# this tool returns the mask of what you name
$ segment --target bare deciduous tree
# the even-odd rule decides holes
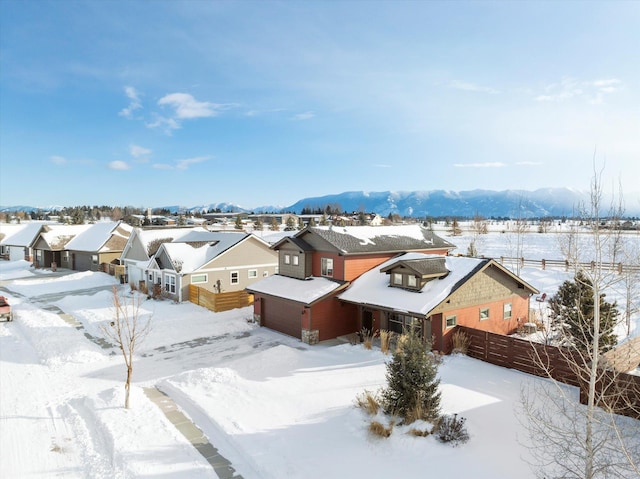
[[[590,231],[587,236],[589,251],[594,257],[589,268],[579,261],[578,251],[586,246],[582,242],[578,249],[575,234],[566,243],[565,254],[575,269],[587,278],[594,302],[591,329],[586,347],[558,349],[560,358],[569,368],[581,386],[582,404],[575,395],[575,390],[559,382],[554,372],[555,365],[540,353],[535,357],[536,361],[548,374],[551,381],[545,385],[523,390],[522,403],[526,419],[524,423],[530,435],[530,445],[535,467],[542,477],[553,477],[590,479],[614,477],[619,478],[640,477],[640,421],[616,414],[624,410],[640,418],[640,411],[635,401],[640,393],[630,382],[624,387],[619,380],[620,372],[608,362],[601,344],[601,337],[610,331],[602,331],[600,300],[602,292],[621,281],[621,275],[615,270],[605,267],[605,263],[613,263],[620,252],[619,228],[607,228],[601,212],[603,207],[601,173],[595,170],[586,218]],[[621,216],[622,210],[621,204],[610,209],[609,222]]]
[[[114,286],[112,292],[112,299],[114,310],[114,320],[107,325],[103,326],[102,331],[108,339],[119,347],[122,353],[127,370],[125,386],[125,408],[129,409],[129,402],[131,382],[133,370],[133,360],[136,349],[143,341],[150,331],[151,325],[151,316],[141,314],[140,308],[143,300],[143,296],[136,294],[132,297],[128,298],[120,294],[116,286]]]

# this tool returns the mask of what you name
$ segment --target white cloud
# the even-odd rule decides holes
[[[145,157],[149,156],[152,152],[151,150],[138,145],[134,145],[132,144],[129,148],[130,153],[132,157],[137,158]]]
[[[449,83],[449,87],[455,89],[466,91],[487,93],[494,94],[501,93],[497,90],[489,87],[482,86],[469,82],[454,80]]]
[[[162,163],[155,163],[157,164],[153,164],[153,168],[157,169],[166,170],[174,169],[174,167],[168,164]]]
[[[196,100],[192,95],[185,93],[172,93],[161,98],[158,102],[159,105],[167,105],[175,109],[175,117],[178,119],[188,119],[217,116],[218,112],[218,109],[223,106],[209,102],[201,102]]]
[[[544,93],[536,96],[535,99],[540,102],[561,102],[576,98],[585,98],[589,103],[596,104],[604,103],[604,95],[613,93],[619,90],[622,85],[621,81],[617,79],[607,79],[591,81],[581,81],[568,77],[564,77],[560,82],[547,85],[544,89]]]
[[[120,111],[119,115],[127,118],[131,118],[135,110],[142,108],[138,93],[135,88],[130,86],[125,86],[125,95],[129,98],[130,102],[128,106]]]
[[[177,169],[180,170],[184,170],[188,169],[191,165],[207,161],[212,158],[210,156],[200,156],[191,158],[175,160],[175,166],[167,163],[157,163],[152,166],[156,169],[169,170]]]
[[[502,162],[484,162],[482,163],[458,163],[454,164],[454,167],[461,168],[499,168],[508,166]]]
[[[117,160],[109,163],[108,164],[108,168],[114,170],[126,170],[130,169],[130,165],[124,161]]]
[[[293,116],[292,119],[298,121],[308,120],[313,118],[316,116],[314,112],[310,111],[300,113]]]
[[[173,130],[182,128],[179,122],[172,118],[168,118],[160,116],[156,114],[154,117],[154,121],[145,124],[149,128],[162,128],[167,135],[171,135],[172,131]]]
[[[68,160],[61,156],[55,155],[50,157],[50,161],[55,164],[58,165],[64,165],[68,163]]]
[[[533,161],[519,161],[521,162],[516,162],[515,165],[520,166],[539,166],[543,164],[543,162]]]
[[[201,157],[196,157],[192,158],[184,159],[177,160],[177,163],[176,168],[179,169],[183,169],[181,170],[187,169],[190,165],[195,164],[209,160],[211,158],[208,156],[199,156]]]

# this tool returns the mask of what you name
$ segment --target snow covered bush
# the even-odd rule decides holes
[[[463,417],[458,417],[456,413],[452,415],[443,415],[438,422],[435,429],[435,435],[440,442],[447,443],[452,443],[453,446],[460,444],[465,443],[470,439],[465,425],[466,419]]]

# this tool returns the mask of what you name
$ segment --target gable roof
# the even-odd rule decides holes
[[[58,224],[56,225],[45,225],[39,236],[48,246],[52,250],[63,250],[72,239],[81,233],[89,229],[91,225],[86,224],[78,225],[70,225]]]
[[[132,231],[132,227],[124,223],[118,222],[97,222],[99,223],[91,224],[89,228],[83,231],[69,241],[66,245],[67,250],[90,252],[97,252],[103,250],[121,251],[124,247],[128,238]]]
[[[399,257],[390,259],[379,267],[368,271],[352,282],[349,288],[338,296],[343,301],[400,311],[404,311],[421,315],[426,315],[435,308],[473,276],[491,265],[496,267],[525,286],[532,293],[537,293],[537,290],[491,259],[445,256],[445,265],[449,272],[447,276],[429,281],[418,291],[410,291],[396,287],[390,287],[388,276],[383,270],[388,270],[388,267],[398,263]],[[429,255],[418,253],[408,253],[400,257],[403,261],[420,260],[437,257],[435,255]]]
[[[44,225],[43,223],[25,223],[27,224],[13,225],[4,225],[0,226],[0,230],[7,235],[5,237],[0,239],[0,243],[4,245],[13,246],[28,247],[33,244]]]
[[[446,258],[440,255],[435,257],[410,259],[404,259],[400,258],[396,262],[392,262],[379,271],[387,273],[398,267],[404,267],[410,270],[414,273],[422,277],[435,277],[447,275],[450,272],[446,265]]]
[[[122,258],[126,258],[134,244],[139,243],[143,250],[147,261],[157,250],[157,248],[149,254],[150,245],[155,241],[164,243],[169,242],[178,242],[185,238],[192,242],[198,242],[200,246],[205,244],[208,241],[215,241],[214,237],[215,233],[207,230],[201,227],[193,228],[164,228],[148,229],[134,228],[126,245],[123,249]]]
[[[453,250],[456,246],[440,237],[428,229],[424,228],[418,224],[411,225],[385,226],[312,227],[308,227],[297,234],[295,238],[302,238],[309,233],[320,237],[343,254],[358,254],[412,251],[421,251],[429,249],[442,249]]]
[[[163,243],[155,256],[157,259],[164,251],[169,258],[176,272],[183,273],[190,273],[200,268],[221,254],[242,241],[252,236],[242,232],[207,232],[209,240],[205,243],[199,242],[185,242]],[[175,268],[179,264],[180,272]]]

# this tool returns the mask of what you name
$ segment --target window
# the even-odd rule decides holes
[[[400,273],[393,273],[392,276],[393,284],[396,285],[402,286],[403,282],[403,275]]]
[[[250,269],[252,270],[248,270],[248,278],[253,279],[251,278],[256,278],[258,277],[258,273],[256,269]]]
[[[92,263],[93,265],[97,265],[98,263],[98,255],[92,255]]]
[[[294,266],[298,266],[299,264],[299,256],[297,255],[293,255],[293,264]]]
[[[240,283],[239,282],[239,272],[237,271],[232,271],[230,275],[231,280],[230,280],[232,285]]]
[[[480,308],[480,320],[485,320],[489,319],[489,308]]]
[[[407,285],[410,287],[416,287],[417,285],[417,280],[416,276],[410,275],[408,275],[407,278]]]
[[[173,275],[166,274],[168,275],[165,275],[165,291],[166,291],[170,293],[175,293],[176,291],[176,277]]]
[[[504,315],[503,313],[503,318],[506,319],[510,319],[512,316],[512,304],[510,303],[505,303],[503,309]]]
[[[196,275],[192,275],[191,278],[191,283],[194,284],[207,283],[208,279],[208,275],[206,274],[198,274]]]
[[[321,275],[323,276],[327,276],[332,277],[333,275],[333,259],[331,258],[321,258]]]
[[[445,318],[446,324],[446,328],[448,328],[456,326],[457,322],[457,318],[456,315],[450,315]]]
[[[284,264],[290,264],[291,260],[290,261],[290,256],[289,254],[285,254],[284,257]]]
[[[422,319],[407,315],[394,313],[390,313],[388,317],[389,325],[389,330],[400,334],[412,330],[417,333],[421,338],[422,334]]]

